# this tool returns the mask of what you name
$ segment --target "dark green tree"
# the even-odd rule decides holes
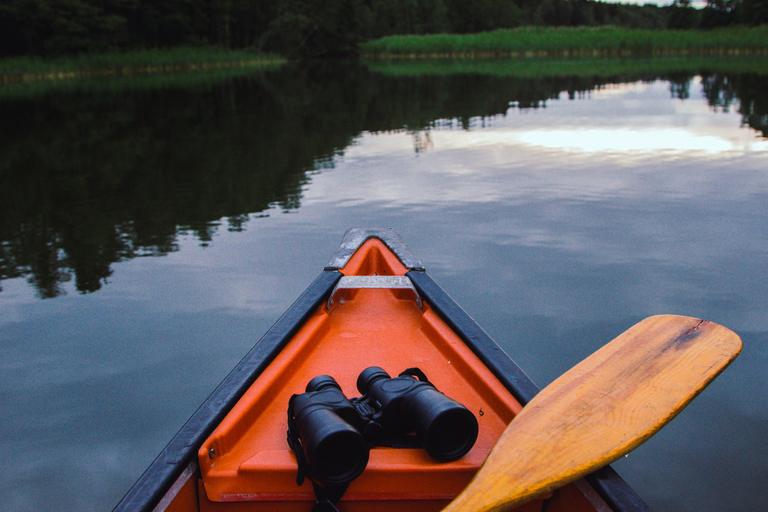
[[[668,28],[675,29],[690,29],[694,27],[698,24],[698,14],[691,4],[691,0],[674,0],[673,4],[670,7],[670,14],[668,24]]]
[[[324,57],[354,55],[357,51],[357,46],[363,39],[370,26],[370,11],[362,0],[282,0],[278,2],[276,16],[269,24],[265,47],[293,56],[310,57]]]
[[[181,45],[193,45],[208,42],[210,23],[209,15],[210,7],[206,0],[136,0],[138,5],[131,20],[131,27],[135,46],[160,47],[169,47]]]
[[[702,11],[700,24],[702,28],[715,28],[733,24],[736,20],[736,12],[737,0],[707,0],[707,4]]]
[[[739,22],[749,25],[758,25],[768,23],[768,0],[741,0],[737,5],[737,18]]]
[[[136,9],[138,0],[12,0],[3,2],[0,6],[0,55],[14,55],[29,54],[46,55],[69,54],[90,51],[101,51],[128,46],[130,40],[128,19]]]
[[[576,0],[574,3],[574,7],[572,13],[571,22],[570,24],[574,26],[593,25],[595,24],[595,17],[594,8],[595,2],[588,0]]]
[[[502,28],[513,28],[523,24],[525,15],[515,2],[507,0],[478,0],[474,2],[468,2],[461,0],[444,0],[446,8],[449,30],[454,33],[469,33],[492,30]]]
[[[448,15],[450,9],[443,0],[371,0],[370,4],[371,18],[372,23],[371,32],[371,37],[379,37],[396,34],[423,34],[453,31],[449,26]]]

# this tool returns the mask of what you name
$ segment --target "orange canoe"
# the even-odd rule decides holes
[[[309,511],[313,510],[366,511],[439,511],[468,484],[510,421],[539,390],[486,333],[431,279],[393,230],[351,229],[345,236],[339,249],[322,273],[242,360],[172,440],[121,501],[114,511]],[[331,375],[347,398],[360,396],[357,380],[362,371],[375,365],[394,377],[409,368],[418,368],[438,390],[465,407],[476,418],[476,439],[467,453],[456,460],[437,461],[411,436],[400,436],[408,442],[375,444],[370,449],[361,474],[342,487],[315,485],[308,478],[297,484],[298,461],[287,440],[289,402],[292,396],[303,394],[309,381],[320,375]],[[595,473],[514,510],[523,511],[571,512],[588,511],[640,512],[650,509],[609,466]]]

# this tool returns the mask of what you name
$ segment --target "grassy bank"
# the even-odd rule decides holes
[[[373,58],[452,57],[472,57],[511,56],[515,57],[626,56],[659,56],[681,54],[768,54],[768,24],[754,28],[734,27],[709,31],[685,30],[636,30],[613,27],[531,27],[463,35],[392,36],[362,44],[364,57]]]
[[[202,47],[200,48],[177,48],[116,53],[88,54],[78,56],[47,59],[29,57],[6,59],[0,60],[0,84],[14,84],[68,79],[151,74],[165,72],[181,72],[249,67],[267,67],[277,65],[285,61],[280,57],[244,51],[228,50],[216,47]]]

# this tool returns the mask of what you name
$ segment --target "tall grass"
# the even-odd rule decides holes
[[[463,56],[581,56],[666,55],[684,53],[716,54],[723,53],[768,53],[768,24],[756,28],[732,27],[710,31],[678,30],[650,30],[628,29],[610,26],[600,27],[529,27],[463,35],[392,36],[364,43],[362,47],[363,54],[368,57]]]
[[[46,80],[106,76],[115,76],[174,71],[187,71],[238,67],[269,66],[285,60],[276,56],[243,51],[229,50],[216,47],[182,47],[177,48],[93,54],[47,59],[36,57],[27,57],[4,59],[0,60],[0,84],[27,82]]]

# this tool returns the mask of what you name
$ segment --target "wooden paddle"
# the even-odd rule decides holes
[[[637,324],[567,372],[543,390],[513,419],[468,487],[446,508],[443,512],[507,510],[586,475],[614,461],[638,446],[664,426],[709,384],[740,352],[743,343],[736,334],[720,325],[692,318],[668,315],[650,317]]]

